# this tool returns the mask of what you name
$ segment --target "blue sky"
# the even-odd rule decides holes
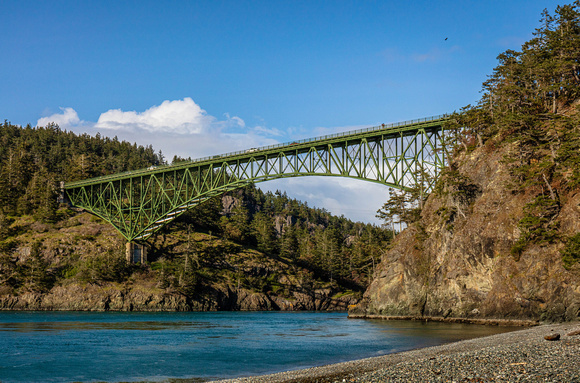
[[[496,1],[176,1],[21,1],[3,0],[0,4],[0,87],[0,119],[20,125],[44,125],[51,120],[74,132],[114,136],[161,150],[170,161],[174,154],[194,158],[341,131],[447,113],[478,100],[481,84],[496,65],[496,56],[507,49],[517,49],[531,36],[545,7],[552,13],[559,2],[530,0]],[[379,223],[374,216],[389,194],[385,186],[354,180],[304,177],[260,184],[264,190],[285,189],[290,196],[356,220]]]

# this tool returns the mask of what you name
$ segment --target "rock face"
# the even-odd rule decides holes
[[[293,292],[294,297],[288,298],[245,290],[236,291],[228,287],[207,289],[193,299],[170,291],[141,285],[127,286],[120,284],[95,285],[91,284],[82,285],[74,283],[63,286],[57,286],[47,294],[29,293],[17,295],[0,295],[0,310],[57,310],[80,311],[206,311],[231,310],[254,311],[277,310],[287,311],[308,310],[337,310],[344,311],[351,305],[358,301],[352,296],[332,297],[336,292],[331,289],[321,289],[308,292]]]
[[[580,268],[577,263],[568,270],[563,265],[561,251],[564,244],[529,245],[519,256],[510,251],[520,236],[518,224],[524,213],[523,208],[534,197],[521,193],[511,193],[506,186],[511,178],[502,160],[511,147],[507,145],[492,152],[487,147],[479,148],[457,161],[461,190],[452,186],[431,195],[423,208],[422,218],[399,235],[391,249],[384,254],[373,281],[367,290],[361,303],[350,310],[351,315],[399,315],[474,318],[500,318],[554,320],[575,319],[580,316]],[[580,232],[580,191],[576,190],[559,196],[562,204],[558,219],[561,233],[570,236]]]

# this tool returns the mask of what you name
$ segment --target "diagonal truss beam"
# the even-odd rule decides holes
[[[145,240],[156,231],[186,211],[213,197],[248,184],[286,177],[307,176],[341,176],[375,182],[403,190],[418,183],[423,172],[435,180],[445,165],[448,154],[443,144],[443,129],[447,116],[439,116],[419,120],[376,127],[352,132],[343,133],[279,145],[208,157],[184,163],[156,167],[106,176],[65,184],[66,195],[71,203],[101,217],[115,227],[128,241]]]

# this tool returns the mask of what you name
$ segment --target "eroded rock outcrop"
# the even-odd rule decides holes
[[[237,290],[227,286],[207,288],[192,298],[170,291],[140,284],[129,286],[114,283],[102,285],[72,283],[62,286],[57,286],[47,293],[27,293],[16,295],[0,295],[0,310],[56,310],[79,311],[206,311],[229,310],[255,311],[278,310],[286,311],[309,310],[345,310],[358,301],[352,295],[336,296],[337,292],[331,289],[319,289],[312,291],[294,292],[291,297],[282,297],[274,294],[260,293],[243,289]]]
[[[510,192],[506,186],[510,180],[509,170],[503,160],[506,153],[512,149],[509,144],[492,151],[487,145],[457,159],[454,179],[447,182],[444,189],[432,194],[424,207],[421,220],[403,231],[396,240],[392,248],[384,254],[373,281],[367,290],[361,303],[350,310],[351,315],[399,315],[421,317],[426,316],[472,318],[509,318],[554,320],[575,319],[580,316],[580,267],[576,264],[566,269],[562,260],[563,243],[559,241],[549,244],[530,244],[520,253],[511,250],[521,235],[518,223],[524,215],[524,206],[534,197],[524,192]],[[572,236],[580,231],[580,190],[568,191],[559,196],[562,203],[558,220],[561,235]]]

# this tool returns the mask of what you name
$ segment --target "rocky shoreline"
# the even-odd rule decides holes
[[[482,318],[468,318],[452,317],[430,316],[392,316],[376,315],[354,314],[349,312],[349,319],[369,319],[392,320],[406,320],[428,322],[460,323],[467,324],[489,325],[494,326],[517,326],[528,327],[540,325],[540,321],[536,320],[516,319],[504,319]]]
[[[161,289],[150,281],[139,284],[108,283],[104,284],[88,284],[70,283],[60,286],[56,286],[46,293],[25,292],[17,295],[0,293],[0,311],[164,311],[328,311],[346,311],[348,306],[356,302],[356,297],[350,295],[336,296],[339,291],[328,288],[294,291],[291,297],[283,297],[271,292],[266,293],[243,289],[239,289],[229,285],[217,285],[207,287],[194,298],[170,289]]]
[[[327,383],[354,382],[364,383],[387,382],[502,382],[529,381],[580,382],[580,321],[555,324],[546,324],[511,332],[473,339],[432,347],[331,365],[261,376],[218,381],[222,383]],[[545,340],[550,337],[559,339],[555,340]]]

